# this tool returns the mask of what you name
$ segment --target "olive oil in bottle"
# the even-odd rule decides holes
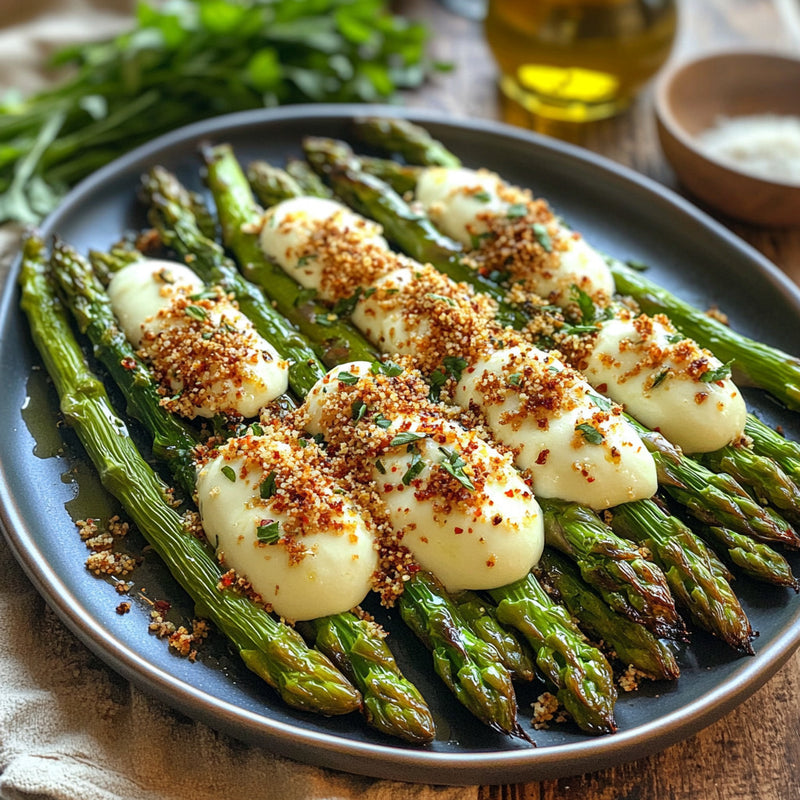
[[[487,40],[500,69],[500,87],[503,93],[533,115],[568,122],[584,122],[609,117],[624,109],[644,83],[654,75],[669,56],[676,30],[676,0],[489,0],[485,26]]]

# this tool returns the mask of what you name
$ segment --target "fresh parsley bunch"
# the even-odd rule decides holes
[[[153,137],[184,124],[228,112],[300,102],[368,102],[393,100],[398,90],[418,86],[434,67],[425,60],[426,28],[389,12],[387,0],[168,0],[162,3],[141,2],[133,29],[111,40],[67,48],[57,53],[52,66],[73,68],[72,76],[52,89],[24,99],[10,97],[0,102],[0,221],[36,222],[53,209],[69,187],[103,164]]]

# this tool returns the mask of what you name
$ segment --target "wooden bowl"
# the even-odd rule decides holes
[[[730,51],[709,54],[664,70],[656,85],[656,115],[659,138],[664,152],[680,181],[690,192],[710,206],[734,218],[765,226],[800,226],[800,184],[761,178],[743,171],[705,151],[695,138],[723,117],[769,114],[779,114],[800,117],[800,59],[782,54],[751,51]]]

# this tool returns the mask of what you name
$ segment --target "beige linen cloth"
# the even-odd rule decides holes
[[[300,800],[473,800],[478,789],[424,786],[363,778],[297,763],[227,737],[172,710],[127,683],[91,654],[61,623],[35,591],[14,560],[4,540],[0,536],[0,799],[7,800],[206,800],[221,798]],[[131,0],[0,0],[0,91],[14,86],[28,91],[43,84],[42,57],[61,43],[117,32],[126,22]],[[18,231],[0,230],[0,277],[6,276],[18,239]]]

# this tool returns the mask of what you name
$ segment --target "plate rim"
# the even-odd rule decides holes
[[[356,756],[358,763],[349,762],[346,770],[373,777],[408,780],[407,767],[414,766],[413,782],[463,784],[547,779],[596,770],[649,755],[689,736],[724,715],[768,681],[785,663],[800,644],[800,632],[787,628],[753,659],[742,663],[733,676],[680,708],[643,725],[613,735],[528,750],[451,753],[362,742],[260,716],[211,695],[155,667],[92,620],[80,616],[80,599],[69,593],[55,569],[41,557],[8,490],[5,465],[0,463],[0,524],[11,551],[37,589],[71,631],[110,667],[174,709],[176,693],[183,697],[192,717],[235,737],[267,746],[274,752],[330,768],[343,769],[342,756]],[[421,122],[503,136],[566,155],[573,160],[594,165],[614,179],[637,185],[682,215],[710,231],[755,263],[763,275],[800,311],[800,290],[767,258],[707,214],[666,187],[630,168],[588,150],[499,122],[448,117],[432,109],[354,104],[311,104],[241,112],[217,116],[176,129],[138,147],[90,175],[69,192],[60,205],[41,225],[42,234],[52,235],[62,214],[111,178],[162,152],[203,137],[289,120],[354,117],[367,114],[400,116]],[[9,272],[0,305],[0,321],[5,322],[15,302],[20,257],[16,258]]]

